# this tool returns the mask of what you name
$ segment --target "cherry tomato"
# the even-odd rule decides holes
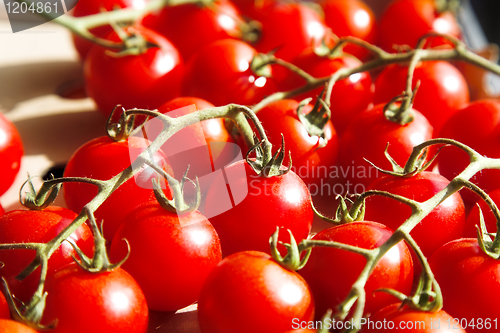
[[[444,305],[443,310],[460,320],[461,327],[469,333],[489,331],[497,331],[497,321],[499,314],[496,298],[500,293],[500,262],[486,255],[480,248],[476,239],[466,238],[449,242],[435,252],[428,261],[435,277],[441,288]],[[489,328],[485,326],[488,321],[491,325]]]
[[[428,215],[412,230],[411,235],[419,245],[425,256],[428,257],[440,247],[449,241],[462,237],[465,221],[465,208],[459,193],[455,193],[438,206]],[[448,185],[449,181],[444,177],[432,172],[424,171],[410,178],[396,177],[388,175],[380,178],[370,185],[369,190],[379,190],[409,198],[421,202],[428,200]],[[411,214],[411,207],[389,198],[376,195],[370,197],[365,201],[366,205],[365,219],[376,221],[386,225],[393,230],[397,229]]]
[[[365,333],[395,330],[402,332],[415,333],[436,333],[440,332],[445,333],[451,332],[462,333],[466,333],[455,320],[455,319],[446,312],[442,310],[435,312],[425,312],[412,309],[399,303],[395,303],[385,307],[374,314],[367,319],[365,326],[361,329],[360,333]]]
[[[36,333],[38,332],[25,325],[10,319],[0,319],[0,331],[4,332],[15,333]]]
[[[311,255],[306,265],[300,272],[311,288],[314,296],[317,316],[319,318],[329,309],[335,309],[347,297],[352,285],[358,277],[366,263],[366,259],[362,255],[343,250],[323,247],[317,247],[312,250]],[[407,295],[411,290],[413,278],[413,266],[410,252],[404,242],[400,243],[387,252],[375,267],[368,280],[365,287],[366,295],[365,313],[372,313],[393,302],[394,298],[386,293],[374,291],[384,288],[397,290]],[[349,223],[326,229],[313,236],[313,240],[334,241],[367,249],[371,249],[381,246],[392,234],[392,230],[381,224],[373,222],[362,221]]]
[[[262,25],[261,37],[255,45],[255,47],[260,53],[267,53],[277,49],[275,56],[288,61],[292,60],[304,50],[313,44],[318,45],[325,36],[327,28],[324,23],[323,19],[313,9],[302,3],[285,3],[275,2],[273,6],[265,7],[265,12],[258,18]]]
[[[3,319],[10,319],[10,312],[5,296],[0,291],[0,320]]]
[[[500,134],[500,102],[493,100],[480,100],[471,103],[454,114],[443,127],[439,136],[456,140],[472,148],[481,154],[488,157],[495,158],[500,157],[500,144],[497,139]],[[439,166],[440,173],[450,180],[461,172],[469,163],[469,156],[461,150],[455,147],[447,147],[440,152],[437,159]],[[470,180],[488,193],[500,188],[500,170],[483,170],[470,179]],[[466,204],[471,204],[477,201],[477,196],[469,191],[465,190],[460,192]]]
[[[109,54],[112,50],[96,45],[92,48],[84,62],[84,68],[85,88],[88,94],[95,102],[100,112],[108,116],[117,104],[121,104],[125,109],[136,108],[144,108],[153,109],[158,107],[166,101],[179,96],[182,77],[184,70],[183,62],[176,48],[166,39],[153,31],[138,25],[126,31],[137,32],[148,41],[156,45],[147,49],[144,53],[137,55],[116,56]],[[119,41],[116,32],[109,36],[110,40]]]
[[[15,180],[15,178],[19,171],[24,150],[20,135],[14,125],[0,113],[0,173],[2,176],[0,180],[0,196],[6,192]]]
[[[0,203],[0,216],[4,214],[5,212],[5,211],[1,205]]]
[[[247,44],[241,41],[229,39],[217,41],[198,51],[188,63],[183,83],[183,94],[187,96],[193,96],[202,98],[218,106],[234,103],[246,105],[254,104],[260,101],[266,96],[276,91],[274,79],[255,75],[250,68],[250,64],[257,51]]]
[[[110,179],[132,164],[135,159],[151,142],[143,138],[137,137],[130,137],[126,140],[116,142],[107,137],[100,137],[87,142],[76,151],[69,160],[64,172],[64,177],[88,177],[100,180],[106,180]],[[157,173],[148,167],[127,181],[112,193],[102,205],[95,212],[96,221],[104,224],[104,238],[112,240],[114,234],[122,222],[123,218],[133,209],[140,204],[149,201],[155,197],[152,188],[152,180],[157,178]],[[64,196],[67,207],[76,212],[80,212],[84,206],[94,198],[98,192],[97,187],[91,184],[72,182],[63,183]],[[158,151],[153,157],[154,161],[164,168],[166,172],[172,175],[172,172],[162,152]]]
[[[379,39],[379,43],[381,47],[388,51],[394,51],[393,45],[407,45],[413,48],[415,47],[419,38],[429,33],[436,33],[448,35],[459,38],[461,34],[460,28],[455,18],[451,12],[437,13],[434,0],[395,0],[386,9],[380,21]],[[434,39],[426,44],[426,46],[435,47],[440,47],[451,44],[445,39],[441,37]]]
[[[330,100],[331,120],[336,129],[339,134],[343,133],[350,121],[359,113],[365,110],[373,101],[373,86],[370,74],[366,72],[352,74],[349,78],[337,81],[333,87]],[[329,76],[343,68],[353,68],[359,66],[362,62],[352,57],[344,56],[331,59],[327,57],[320,57],[314,53],[312,49],[308,49],[296,58],[293,63],[308,73],[317,78]],[[283,79],[278,79],[278,87],[283,91],[294,89],[303,86],[306,82],[300,77],[291,73],[288,73]],[[316,98],[321,92],[322,88],[317,89],[293,98],[299,101],[309,97]]]
[[[86,0],[84,1],[77,1],[73,11],[73,16],[80,17],[97,14],[103,11],[110,11],[121,8],[127,8],[142,9],[146,4],[147,0]],[[93,43],[75,35],[72,35],[75,47],[82,60],[84,59],[94,44]],[[96,36],[103,38],[113,31],[112,27],[110,25],[107,25],[91,29],[90,32]]]
[[[459,109],[466,105],[469,101],[469,92],[467,84],[462,74],[452,65],[443,61],[426,61],[418,64],[414,72],[412,88],[415,87],[416,82],[420,80],[421,84],[415,96],[414,103],[414,108],[420,111],[429,121],[434,128],[435,133],[438,133],[446,121]],[[375,82],[375,90],[374,103],[388,102],[405,90],[408,71],[408,67],[396,64],[388,66],[384,69]]]
[[[96,274],[84,271],[75,262],[58,271],[47,280],[46,287],[48,295],[42,323],[50,323],[57,319],[57,325],[53,333],[81,333],[86,332],[105,333],[146,333],[148,324],[148,310],[145,297],[135,280],[126,272],[120,268],[107,272]]]
[[[478,205],[480,206],[484,219],[487,231],[490,233],[496,233],[497,229],[497,222],[491,210],[484,200],[479,199],[475,205],[474,204],[472,208],[468,215],[465,225],[464,233],[464,237],[477,238],[477,232],[476,225],[479,226],[480,224],[480,217]],[[500,205],[500,188],[489,193],[488,194],[493,201],[498,205]]]
[[[224,333],[234,332],[236,326],[240,333],[260,332],[264,333],[281,332],[291,329],[292,321],[296,318],[307,321],[312,319],[314,315],[314,308],[312,296],[309,288],[305,281],[295,272],[286,270],[264,253],[252,251],[246,251],[233,254],[221,261],[217,267],[213,269],[203,286],[198,303],[198,316],[201,332],[206,333]]]
[[[376,44],[377,34],[376,18],[370,7],[364,2],[360,0],[324,0],[319,3],[323,9],[325,17],[325,23],[337,37],[348,37],[350,36],[358,38],[372,44]],[[361,59],[366,59],[369,55],[367,50],[353,44],[349,44],[344,49],[345,52],[352,54]]]
[[[292,171],[284,175],[267,178],[257,176],[245,160],[240,160],[218,171],[218,174],[208,192],[205,204],[205,214],[216,229],[220,239],[224,257],[243,250],[256,250],[269,253],[269,238],[276,230],[276,226],[291,230],[297,241],[307,238],[312,225],[313,213],[309,200],[310,196],[307,187],[303,181]]]
[[[0,216],[0,243],[35,243],[48,242],[55,237],[78,216],[68,209],[54,206],[39,210],[12,210]],[[12,293],[19,299],[23,301],[28,301],[36,290],[40,276],[39,268],[21,282],[15,278],[35,257],[35,250],[0,250],[0,260],[4,265],[0,272],[7,282]],[[74,262],[72,256],[76,254],[70,243],[64,241],[48,260],[48,271],[49,275],[68,263]],[[88,257],[93,255],[93,239],[91,231],[86,224],[82,224],[70,237]]]
[[[384,104],[378,104],[374,108],[360,113],[350,123],[340,141],[339,166],[339,177],[345,178],[344,191],[351,193],[361,193],[376,179],[383,175],[366,161],[367,160],[386,170],[392,170],[392,166],[383,153],[389,143],[388,152],[400,166],[404,166],[414,146],[432,138],[432,127],[424,116],[414,109],[414,121],[402,126],[386,119],[383,112]]]
[[[225,0],[214,2],[209,5],[202,5],[194,3],[188,3],[175,6],[166,6],[159,12],[148,15],[142,20],[142,24],[147,27],[158,32],[172,42],[186,61],[199,49],[217,40],[229,38],[235,38],[240,37],[241,33],[238,23],[243,21],[236,7],[230,1]]]
[[[195,302],[198,298],[202,285],[208,274],[221,260],[221,252],[220,243],[215,229],[205,217],[197,211],[180,215],[165,210],[155,200],[138,207],[127,215],[124,222],[116,233],[111,246],[111,259],[116,262],[124,258],[127,253],[126,239],[130,246],[130,255],[122,268],[132,275],[145,294],[149,309],[160,311],[174,311]]]

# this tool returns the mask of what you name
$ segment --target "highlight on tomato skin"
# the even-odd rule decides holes
[[[22,139],[16,127],[0,112],[0,176],[1,174],[0,183],[0,196],[4,194],[12,185],[21,167],[21,161],[24,154],[24,149]]]
[[[283,332],[292,328],[292,321],[296,318],[300,321],[311,321],[314,316],[314,301],[309,287],[302,277],[295,272],[286,270],[273,260],[268,254],[254,251],[245,251],[232,254],[221,261],[218,266],[214,268],[203,285],[198,304],[198,317],[201,333],[234,333],[236,326],[239,333],[253,333],[258,332],[267,333]]]

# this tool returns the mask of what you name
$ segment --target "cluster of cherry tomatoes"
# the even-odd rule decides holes
[[[314,247],[304,268],[296,272],[279,265],[280,254],[296,250],[295,240],[331,241],[369,250],[380,247],[413,212],[410,207],[385,196],[370,196],[365,202],[364,219],[327,228],[313,210],[332,216],[337,208],[336,196],[376,190],[423,202],[437,195],[471,162],[468,154],[455,147],[445,147],[432,162],[436,150],[429,149],[427,159],[434,171],[422,171],[410,177],[386,176],[378,169],[391,170],[395,165],[404,166],[415,146],[437,137],[452,138],[491,158],[499,158],[500,101],[490,100],[471,101],[466,80],[454,64],[442,60],[418,62],[414,70],[412,89],[419,85],[404,123],[395,122],[387,113],[404,102],[393,99],[406,90],[409,62],[384,65],[380,53],[409,52],[425,34],[439,33],[450,37],[429,37],[421,48],[451,51],[461,32],[451,12],[439,12],[432,0],[394,0],[378,22],[369,7],[360,0],[323,0],[317,3],[240,0],[223,1],[179,4],[148,13],[131,24],[116,23],[90,29],[92,35],[120,46],[111,49],[74,36],[74,42],[83,62],[86,91],[102,114],[110,115],[118,104],[127,109],[157,109],[160,114],[180,118],[233,103],[252,107],[277,92],[312,86],[289,99],[276,98],[258,107],[259,124],[251,124],[252,130],[262,126],[276,153],[267,166],[258,163],[266,153],[261,146],[248,147],[222,119],[210,119],[179,128],[132,178],[122,180],[120,176],[161,132],[152,118],[145,121],[142,131],[116,133],[89,141],[75,152],[65,168],[63,189],[66,208],[28,204],[29,210],[4,212],[0,205],[0,244],[37,244],[48,243],[69,226],[112,178],[117,187],[93,214],[97,223],[83,223],[51,254],[47,267],[37,268],[21,281],[16,278],[36,258],[33,245],[0,251],[1,274],[10,290],[0,297],[0,331],[31,332],[31,328],[7,319],[32,320],[34,328],[55,324],[54,332],[147,332],[149,311],[172,312],[198,301],[198,322],[202,333],[249,332],[318,332],[318,322],[329,309],[340,310],[367,262],[360,253],[325,247]],[[500,292],[498,261],[484,254],[476,238],[480,215],[473,192],[464,190],[450,195],[410,232],[428,261],[443,293],[444,308],[436,313],[415,310],[381,289],[391,289],[408,296],[413,294],[422,270],[414,250],[401,241],[381,258],[363,286],[366,293],[363,315],[375,322],[424,322],[430,333],[453,327],[455,332],[497,331],[499,314],[494,299]],[[18,172],[23,149],[19,135],[11,124],[0,116],[0,195],[6,191]],[[72,15],[79,17],[125,8],[141,10],[149,2],[118,0],[80,0]],[[500,170],[483,170],[470,181],[490,194],[491,200],[500,203]],[[328,77],[340,70],[360,68],[371,61],[382,63],[376,71],[359,71],[335,83],[329,92],[314,84],[314,79]],[[495,233],[497,221],[486,203],[480,202],[487,230]],[[107,243],[103,265],[93,274],[101,231]],[[278,59],[259,69],[254,66],[259,52]],[[180,180],[161,187],[153,186],[159,174]],[[281,227],[280,243],[270,250],[269,237]],[[340,37],[358,38],[339,50],[334,48]],[[383,331],[376,325],[361,327],[362,332]],[[46,302],[41,320],[33,309]],[[292,165],[281,165],[284,153],[291,156]],[[373,53],[365,44],[379,45],[380,50]],[[90,181],[71,181],[71,177],[87,177]],[[48,277],[40,290],[40,274]],[[301,102],[310,97],[315,103]],[[440,327],[431,325],[440,319]]]

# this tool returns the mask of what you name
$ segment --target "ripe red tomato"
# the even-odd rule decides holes
[[[441,288],[444,305],[443,309],[452,316],[460,320],[461,327],[469,333],[489,331],[497,331],[499,314],[496,298],[500,293],[500,262],[484,254],[478,244],[477,239],[466,238],[449,242],[435,252],[428,261],[435,277]],[[488,321],[491,325],[489,328],[485,326]]]
[[[262,25],[261,37],[255,45],[255,47],[260,53],[267,53],[276,49],[276,57],[289,61],[293,60],[297,56],[307,48],[311,47],[312,44],[319,45],[325,36],[327,28],[324,23],[323,19],[313,9],[302,3],[285,3],[275,2],[274,5],[264,8],[264,12],[258,18]]]
[[[0,203],[0,216],[4,214],[5,212],[5,211],[1,205]]]
[[[411,333],[436,333],[440,332],[445,333],[449,332],[466,333],[457,323],[453,317],[443,310],[436,312],[427,312],[415,310],[403,305],[403,308],[401,303],[396,303],[385,307],[368,318],[365,325],[359,333],[365,333],[395,330]]]
[[[475,226],[480,226],[480,221],[479,209],[476,205],[479,204],[483,215],[487,231],[490,233],[496,233],[497,229],[497,222],[491,210],[484,200],[480,199],[473,205],[471,210],[468,215],[465,225],[464,233],[464,237],[477,238],[477,230]],[[493,201],[498,205],[500,205],[500,188],[489,193],[488,194]]]
[[[158,107],[165,102],[180,95],[180,85],[184,69],[182,60],[177,50],[168,40],[149,29],[137,25],[127,31],[136,31],[148,41],[158,46],[148,48],[146,52],[139,55],[114,56],[109,54],[110,50],[95,44],[85,59],[84,68],[85,88],[88,94],[95,102],[100,112],[108,116],[117,104],[121,104],[125,109],[136,108],[144,108],[153,109]],[[116,32],[109,36],[110,40],[119,41]]]
[[[436,208],[428,215],[412,230],[411,235],[419,245],[425,256],[428,257],[440,247],[449,241],[462,237],[465,221],[465,208],[459,193],[455,193]],[[436,173],[423,171],[412,177],[408,178],[396,177],[388,175],[380,178],[370,185],[369,190],[377,190],[384,191],[422,202],[431,198],[449,184],[448,180]],[[386,225],[393,230],[397,229],[411,214],[411,207],[389,198],[375,195],[367,198],[365,216],[367,220],[376,221]]]
[[[110,179],[132,164],[135,159],[151,142],[139,137],[129,137],[128,140],[116,142],[107,137],[101,137],[92,140],[83,145],[72,155],[64,171],[64,177],[88,177],[100,180],[106,180]],[[123,218],[133,209],[140,204],[149,201],[155,197],[152,188],[152,180],[157,178],[157,173],[148,167],[127,181],[110,195],[108,199],[96,210],[95,215],[97,223],[104,223],[104,237],[109,240],[113,239],[114,234],[122,222]],[[97,195],[98,191],[96,186],[90,184],[73,182],[63,184],[64,196],[67,207],[76,212],[80,212],[84,206]],[[172,176],[172,172],[162,152],[158,151],[152,158]]]
[[[500,144],[497,139],[500,134],[500,102],[493,100],[480,100],[471,103],[454,114],[443,127],[439,135],[441,137],[454,139],[470,147],[485,156],[493,158],[500,158]],[[452,179],[462,171],[469,163],[469,156],[461,150],[455,147],[447,147],[440,152],[437,159],[439,167],[440,173],[448,179]],[[480,187],[488,193],[500,188],[500,170],[495,170],[484,170],[472,177],[471,181]],[[477,201],[477,196],[469,191],[465,190],[460,193],[467,204],[471,204]]]
[[[224,333],[234,332],[236,326],[239,333],[259,332],[266,333],[283,332],[290,329],[294,318],[307,321],[312,319],[314,315],[314,305],[310,289],[304,280],[295,272],[286,270],[264,253],[252,251],[246,251],[233,254],[221,261],[217,267],[213,269],[203,286],[198,303],[198,316],[201,332],[206,333]]]
[[[105,333],[146,333],[148,324],[148,310],[145,297],[135,280],[126,272],[120,268],[107,272],[96,274],[82,270],[77,264],[73,263],[58,271],[47,280],[46,287],[48,295],[42,323],[50,323],[57,319],[58,321],[53,333],[82,333],[86,332]]]
[[[359,113],[365,110],[373,101],[373,86],[370,74],[366,72],[352,74],[349,78],[337,81],[333,87],[330,100],[331,120],[336,129],[339,134],[343,133],[350,121]],[[296,58],[293,63],[308,73],[317,78],[329,76],[343,68],[353,68],[359,66],[362,62],[352,57],[344,56],[331,59],[327,57],[320,57],[314,53],[312,49],[308,49]],[[301,87],[306,83],[302,78],[287,71],[287,75],[283,79],[278,79],[278,87],[282,90],[289,90]],[[321,93],[322,87],[293,98],[299,101],[309,97],[315,98]]]
[[[276,230],[276,226],[291,230],[297,241],[307,238],[311,228],[313,217],[313,213],[309,200],[310,196],[306,184],[292,171],[284,175],[267,178],[257,176],[254,171],[246,161],[241,160],[218,171],[218,174],[208,192],[205,204],[205,214],[217,231],[221,242],[223,255],[227,256],[236,252],[248,250],[256,250],[269,253],[269,238]]]
[[[111,11],[120,8],[127,8],[142,9],[146,4],[147,0],[86,0],[84,1],[77,1],[73,11],[73,16],[80,17],[97,14],[103,11]],[[72,35],[75,47],[82,60],[84,59],[94,44],[93,43],[75,35]],[[104,26],[98,27],[90,30],[91,33],[98,37],[105,38],[113,29],[109,24]]]
[[[0,319],[0,331],[4,332],[15,333],[36,333],[38,332],[25,325],[10,319]]]
[[[117,262],[123,259],[127,253],[126,239],[130,246],[130,255],[125,263],[121,267],[129,273],[138,283],[145,295],[150,310],[165,311],[174,311],[195,302],[198,298],[202,285],[210,271],[221,261],[221,251],[219,239],[215,230],[206,217],[196,211],[179,215],[165,210],[155,200],[138,207],[129,214],[116,233],[111,246],[111,260]]]
[[[48,207],[42,210],[12,210],[0,216],[0,243],[27,243],[31,242],[38,243],[50,241],[55,237],[76,218],[76,214],[68,209],[57,207]],[[39,268],[21,282],[15,278],[35,257],[35,251],[17,249],[0,251],[0,260],[5,266],[0,270],[0,274],[6,279],[12,293],[22,301],[28,301],[36,290],[40,276]],[[72,256],[76,254],[69,242],[63,242],[50,258],[48,262],[48,271],[49,275],[68,263],[74,262]],[[91,257],[93,253],[93,239],[91,231],[86,224],[82,224],[70,237],[86,255]]]
[[[400,166],[404,166],[414,146],[432,138],[433,130],[426,118],[418,111],[414,109],[414,120],[402,126],[386,119],[383,112],[384,104],[378,104],[374,108],[360,113],[350,123],[340,141],[339,165],[340,176],[345,178],[344,191],[351,193],[361,193],[376,179],[383,175],[363,159],[365,159],[386,170],[392,170],[392,166],[383,153],[389,143],[388,152]]]
[[[310,286],[314,296],[317,316],[319,318],[329,309],[335,309],[347,297],[352,285],[358,277],[366,263],[366,259],[359,254],[337,249],[322,247],[314,248],[306,265],[300,272]],[[365,286],[366,296],[365,314],[372,313],[393,302],[394,298],[384,292],[374,292],[379,289],[386,288],[397,290],[407,295],[411,290],[413,279],[413,266],[410,252],[404,242],[400,243],[387,252],[373,270]],[[392,230],[381,224],[373,222],[362,221],[349,223],[326,229],[313,236],[313,240],[334,241],[367,249],[371,249],[381,246],[392,234]]]
[[[0,113],[0,173],[2,176],[0,182],[0,196],[6,192],[15,180],[15,178],[19,171],[22,157],[24,153],[23,145],[18,131],[12,123]]]
[[[199,49],[217,40],[229,38],[235,38],[241,35],[238,23],[243,20],[240,16],[238,9],[229,1],[223,0],[206,5],[193,3],[188,3],[175,6],[165,6],[159,13],[153,13],[143,18],[142,24],[147,27],[158,32],[172,42],[186,61]]]
[[[10,312],[5,296],[0,291],[0,320],[3,319],[10,319]]]
[[[469,102],[469,92],[466,80],[460,72],[452,65],[444,61],[426,61],[418,64],[414,72],[412,88],[414,88],[419,79],[421,84],[415,96],[413,107],[421,112],[429,121],[434,128],[435,133],[438,133],[444,124],[457,110],[461,108]],[[375,90],[374,103],[388,102],[405,90],[408,71],[408,67],[397,64],[388,66],[384,69],[375,82]]]
[[[460,28],[455,18],[451,12],[437,13],[434,0],[395,0],[386,9],[380,21],[379,39],[379,43],[381,47],[388,51],[394,51],[393,45],[407,45],[411,47],[415,47],[419,38],[426,34],[433,32],[452,36],[458,38],[461,34]],[[435,38],[426,44],[427,47],[440,47],[450,44],[445,38]]]
[[[355,37],[365,41],[371,44],[375,44],[377,39],[377,26],[375,15],[369,6],[364,2],[360,0],[324,0],[319,3],[323,9],[325,17],[325,23],[337,37]],[[344,49],[345,52],[352,54],[361,59],[365,59],[369,56],[369,52],[364,48],[354,45],[347,45]]]
[[[250,69],[250,62],[258,52],[247,44],[241,41],[230,39],[223,39],[215,42],[200,50],[192,57],[187,66],[183,82],[183,95],[200,97],[218,106],[234,103],[245,105],[250,105],[259,102],[266,96],[276,91],[274,79],[256,76]]]

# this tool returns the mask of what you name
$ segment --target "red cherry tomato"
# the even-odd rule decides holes
[[[325,36],[327,29],[322,18],[313,9],[302,3],[284,3],[276,2],[273,6],[265,7],[265,12],[258,18],[262,25],[261,37],[255,45],[255,47],[260,53],[267,53],[277,49],[275,54],[277,57],[288,61],[292,60],[307,48],[311,47],[312,44],[319,45]]]
[[[312,250],[310,258],[304,268],[299,271],[312,289],[315,301],[317,318],[321,318],[328,309],[335,309],[347,297],[352,285],[358,277],[366,263],[365,259],[362,255],[343,250],[323,247],[317,247]],[[372,313],[393,302],[394,298],[386,293],[374,291],[384,288],[394,289],[406,294],[410,292],[413,279],[413,266],[410,252],[404,242],[400,243],[387,252],[375,267],[368,280],[365,287],[366,297],[365,313]],[[323,230],[314,236],[313,240],[333,241],[356,246],[367,249],[372,249],[381,245],[392,235],[392,231],[387,227],[378,223],[363,221],[349,223]]]
[[[496,233],[497,229],[497,222],[491,210],[484,200],[480,199],[473,206],[468,216],[465,225],[464,233],[464,237],[477,238],[477,232],[476,225],[479,226],[480,224],[480,217],[478,205],[481,209],[484,219],[487,231],[490,233]],[[498,205],[500,205],[500,188],[489,193],[488,194],[493,201]]]
[[[0,113],[0,173],[2,176],[0,179],[0,196],[8,190],[14,181],[19,171],[24,150],[20,135],[14,125]]]
[[[1,205],[0,203],[0,216],[4,214],[5,212],[5,211]]]
[[[419,245],[424,254],[428,257],[440,247],[449,241],[457,239],[462,237],[465,221],[465,209],[462,199],[459,194],[455,193],[436,208],[428,215],[411,231],[411,235]],[[428,200],[448,185],[450,181],[436,173],[424,171],[410,178],[387,176],[380,178],[370,185],[369,190],[379,190],[409,198],[421,202]],[[368,220],[376,221],[386,225],[393,230],[397,229],[411,214],[411,207],[389,198],[375,195],[367,198],[365,217]]]
[[[142,20],[142,24],[147,27],[158,32],[172,42],[186,61],[199,49],[217,40],[229,38],[238,38],[241,34],[238,25],[239,21],[243,21],[236,7],[230,1],[224,0],[205,5],[202,5],[194,3],[190,3],[173,6],[166,6],[158,13],[153,13],[147,16]]]
[[[414,121],[402,126],[386,119],[383,112],[384,104],[378,104],[373,109],[364,111],[354,118],[347,128],[340,141],[339,165],[339,177],[345,178],[344,191],[352,193],[361,193],[376,179],[383,175],[366,161],[367,160],[386,170],[392,170],[392,166],[383,153],[389,143],[388,152],[400,166],[404,166],[414,146],[432,138],[432,127],[424,116],[414,109]]]
[[[0,319],[0,331],[4,332],[15,333],[36,333],[38,332],[25,325],[10,319]]]
[[[128,140],[116,142],[107,137],[101,137],[92,140],[80,147],[69,160],[64,172],[64,177],[88,177],[100,180],[106,180],[110,179],[132,164],[135,159],[151,142],[139,137],[129,137]],[[123,218],[133,209],[140,204],[149,201],[155,197],[152,188],[152,179],[157,179],[157,174],[148,167],[132,178],[127,181],[110,195],[107,199],[95,212],[96,221],[104,224],[104,238],[112,240],[114,234],[122,222]],[[98,191],[96,186],[84,183],[69,182],[63,184],[65,202],[68,208],[78,212],[97,195]],[[173,174],[162,152],[158,151],[152,158],[168,172],[166,173]]]
[[[136,108],[144,108],[153,109],[158,107],[165,102],[180,95],[180,85],[184,69],[182,60],[176,48],[166,39],[153,31],[137,25],[133,29],[148,41],[156,45],[139,55],[114,56],[109,54],[110,50],[97,45],[92,48],[84,62],[85,88],[88,94],[95,102],[100,112],[108,116],[117,104],[121,104],[125,109]],[[118,41],[117,35],[113,32],[109,39]]]
[[[0,216],[0,243],[35,243],[48,242],[55,237],[78,216],[67,208],[53,207],[48,207],[42,210],[12,210]],[[0,273],[6,280],[12,293],[22,301],[28,301],[36,290],[40,276],[39,268],[22,281],[17,280],[16,276],[35,258],[35,251],[17,249],[0,251],[0,260],[4,265]],[[72,256],[77,255],[70,243],[64,241],[48,260],[48,271],[49,275],[68,263],[74,262]],[[93,239],[91,231],[86,224],[82,224],[70,237],[86,255],[92,257],[93,252]]]
[[[388,51],[394,51],[393,45],[407,45],[413,48],[415,47],[419,38],[430,33],[436,33],[448,35],[459,38],[461,34],[460,28],[455,18],[451,12],[437,13],[434,0],[395,0],[386,9],[380,21],[379,39],[379,43],[381,47]],[[450,42],[443,38],[435,38],[426,44],[426,46],[435,47],[441,47],[444,45],[450,45]]]
[[[130,213],[116,233],[111,246],[111,259],[116,262],[124,258],[127,253],[127,247],[123,239],[127,239],[130,246],[130,255],[122,268],[132,275],[145,294],[149,309],[160,311],[174,311],[195,302],[198,298],[202,285],[208,274],[221,260],[221,252],[220,243],[215,229],[205,217],[197,211],[180,215],[165,210],[155,200],[138,207]]]
[[[481,154],[488,157],[495,158],[500,157],[500,144],[497,139],[500,134],[500,102],[493,100],[480,100],[471,103],[454,114],[443,127],[439,136],[456,140],[472,148]],[[469,164],[469,157],[466,153],[455,147],[447,147],[440,152],[437,159],[439,166],[440,173],[450,180],[461,172]],[[470,180],[488,193],[500,188],[500,170],[483,170],[470,179]],[[477,196],[470,191],[464,190],[461,193],[466,204],[471,204],[477,201]]]
[[[103,11],[111,11],[120,8],[127,8],[142,9],[146,4],[147,0],[86,0],[84,1],[77,1],[73,11],[73,16],[80,17],[97,14]],[[93,43],[75,35],[73,35],[73,41],[76,49],[82,60],[86,57],[88,53],[94,44]],[[103,38],[113,31],[112,27],[108,25],[103,26],[91,29],[90,32],[96,36]]]
[[[446,121],[459,109],[466,105],[469,101],[469,92],[466,80],[460,72],[452,65],[443,61],[426,61],[418,64],[414,72],[412,89],[420,79],[421,84],[415,96],[413,107],[421,112],[429,121],[434,128],[435,133],[438,133]],[[405,90],[408,71],[408,67],[395,64],[387,67],[379,76],[375,82],[375,90],[374,103],[388,102]]]
[[[500,295],[500,262],[486,255],[480,248],[476,239],[465,238],[453,241],[446,244],[435,252],[428,261],[435,277],[441,288],[444,305],[443,309],[453,317],[460,320],[461,327],[469,333],[489,331],[493,332],[498,330],[498,323],[499,313],[496,300],[497,295]],[[485,326],[489,321],[490,327]]]
[[[314,313],[313,299],[309,288],[305,281],[295,272],[286,270],[278,264],[268,255],[260,252],[247,251],[233,254],[221,261],[217,267],[212,271],[203,286],[198,303],[198,316],[201,332],[206,333],[233,333],[236,326],[239,333],[252,333],[256,332],[267,333],[282,332],[291,329],[292,320],[307,321],[312,320]]]
[[[349,78],[337,81],[333,87],[330,100],[331,118],[333,124],[339,134],[343,133],[350,121],[359,113],[365,110],[373,101],[373,88],[370,74],[366,72],[352,74]],[[343,56],[331,59],[327,57],[320,57],[315,54],[311,48],[297,57],[293,62],[297,66],[313,76],[318,78],[329,76],[343,68],[353,68],[359,66],[362,62],[352,57]],[[281,90],[289,90],[301,87],[307,83],[302,78],[291,73],[288,73],[283,79],[279,79],[278,86]],[[321,92],[322,88],[317,89],[293,98],[299,101],[309,97],[316,98]],[[278,70],[276,68],[277,75],[277,79],[279,74]]]
[[[202,98],[218,106],[234,103],[246,105],[254,104],[260,101],[266,96],[276,91],[275,81],[271,78],[259,77],[251,71],[250,64],[257,51],[247,44],[241,41],[229,39],[217,41],[198,51],[188,63],[183,83],[183,94],[187,96],[193,96]]]
[[[376,44],[377,34],[376,18],[370,7],[364,2],[360,0],[324,0],[319,3],[323,9],[325,17],[325,23],[337,37],[348,37],[350,36],[358,38],[372,44]],[[353,44],[345,46],[344,51],[351,54],[361,59],[366,59],[369,55],[367,50]]]
[[[101,333],[146,333],[148,324],[148,310],[145,298],[140,288],[133,278],[120,267],[113,271],[96,274],[84,271],[74,262],[58,271],[46,281],[46,290],[48,295],[42,323],[50,323],[57,319],[57,325],[53,333],[86,333],[90,332]]]
[[[368,333],[375,332],[397,330],[401,332],[416,333],[436,333],[440,332],[445,333],[451,332],[462,333],[467,333],[460,326],[453,317],[443,310],[436,312],[425,312],[412,309],[399,303],[395,303],[385,307],[368,318],[365,325],[359,333]]]
[[[312,225],[313,213],[309,200],[309,192],[304,182],[292,171],[284,175],[267,178],[257,176],[245,160],[241,160],[218,171],[218,174],[208,192],[205,204],[205,214],[210,220],[217,232],[221,241],[223,255],[227,256],[236,252],[247,250],[256,250],[269,253],[269,238],[276,230],[276,226],[291,230],[297,241],[307,238]]]

